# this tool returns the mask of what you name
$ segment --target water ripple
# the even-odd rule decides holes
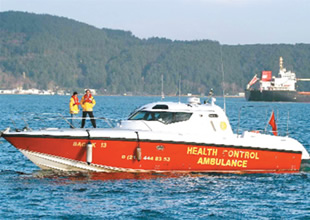
[[[0,186],[1,201],[0,215],[2,219],[171,219],[310,219],[310,165],[308,161],[304,163],[303,172],[292,174],[247,174],[243,175],[229,174],[202,174],[198,173],[188,174],[132,174],[120,173],[112,174],[46,171],[40,170],[5,140],[1,140],[0,147]],[[265,130],[267,116],[271,109],[275,109],[282,118],[278,120],[280,129],[303,143],[309,151],[310,144],[309,117],[310,105],[299,103],[268,103],[268,107],[264,109],[260,105],[266,106],[266,103],[250,103],[257,110],[241,113],[240,127],[250,129],[258,126]],[[24,120],[18,121],[19,114],[34,118],[48,109],[51,113],[60,113],[68,117],[68,96],[12,96],[0,95],[0,103],[10,103],[1,107],[0,130],[12,125],[10,118],[16,120],[16,126],[25,126]],[[115,119],[126,118],[133,109],[149,102],[158,101],[160,97],[102,97],[98,96],[94,114],[98,117],[102,116]],[[227,112],[234,130],[238,128],[238,114],[241,106],[250,104],[240,99],[227,99]],[[40,121],[38,117],[31,122],[37,127]],[[223,99],[218,99],[218,104],[223,105]],[[170,99],[178,102],[178,97]],[[289,110],[289,122],[286,115]]]

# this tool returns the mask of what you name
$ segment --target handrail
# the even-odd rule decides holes
[[[244,105],[246,106],[242,106],[239,108],[238,117],[238,122],[237,129],[236,133],[238,138],[239,136],[240,123],[241,117],[241,113],[243,109],[248,108],[267,108],[276,109],[277,113],[278,116],[278,108],[271,108],[271,106],[267,105],[261,105],[257,106],[253,105]],[[267,130],[268,124],[268,114],[266,110],[266,118],[265,120],[267,121],[266,124],[265,129],[263,130],[265,134],[269,132]],[[289,128],[289,110],[288,112],[287,123],[287,127],[286,136],[290,135],[289,134],[288,130]]]
[[[62,121],[66,123],[65,124],[69,125],[71,128],[75,128],[74,124],[70,122],[71,118],[73,120],[81,120],[84,118],[82,117],[76,117],[72,118],[69,116],[64,116],[63,114],[59,113],[40,113],[42,114],[27,112],[29,113],[23,113],[19,116],[20,115],[15,115],[15,117],[11,118],[12,123],[14,128],[16,131],[29,130],[34,127],[38,129],[44,129],[50,127],[58,127],[60,128],[65,127],[67,126],[60,122]],[[109,119],[105,117],[96,117],[93,119],[105,121],[104,122],[103,127],[115,128],[116,124],[121,120],[117,119]],[[90,119],[89,117],[85,117],[84,119]],[[108,126],[104,126],[105,123]]]

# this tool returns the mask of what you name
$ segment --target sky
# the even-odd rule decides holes
[[[218,41],[222,44],[234,45],[255,44],[275,44],[284,43],[288,44],[305,43],[310,43],[310,0],[0,0],[0,11],[19,11],[60,16],[69,18],[101,28],[105,28],[123,30],[132,32],[134,36],[144,39],[155,37],[165,38],[173,40],[213,40]]]

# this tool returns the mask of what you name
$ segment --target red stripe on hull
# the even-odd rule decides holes
[[[201,146],[190,144],[145,142],[141,140],[140,144],[142,155],[140,162],[136,158],[136,152],[137,142],[133,141],[119,140],[91,140],[93,147],[92,163],[100,165],[123,168],[156,171],[160,171],[211,172],[282,172],[299,171],[301,162],[301,152],[294,152],[276,151],[264,149],[253,149],[238,147],[214,146]],[[86,149],[87,139],[72,139],[50,138],[28,137],[12,137],[6,136],[5,138],[13,145],[17,148],[70,159],[79,161],[86,162]]]

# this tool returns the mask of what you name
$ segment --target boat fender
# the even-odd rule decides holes
[[[257,130],[253,130],[249,132],[255,133],[259,133],[261,132]]]
[[[137,136],[137,146],[135,152],[136,155],[135,155],[138,161],[140,161],[142,156],[142,153],[140,145],[140,141],[138,132],[135,132]]]
[[[136,157],[139,162],[141,159],[141,150],[140,146],[137,146],[136,151]]]
[[[92,144],[90,140],[90,135],[89,130],[86,130],[86,131],[88,134],[88,140],[89,140],[86,146],[86,161],[89,166],[92,162]]]
[[[89,166],[92,162],[92,143],[89,141],[86,146],[87,147],[86,156],[86,161]]]

